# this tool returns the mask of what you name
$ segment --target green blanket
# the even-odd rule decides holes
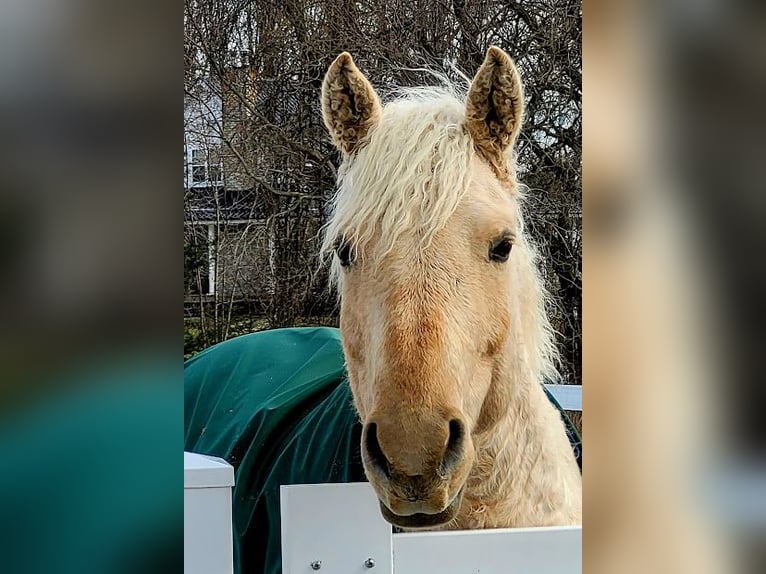
[[[339,331],[331,328],[301,328],[269,331],[239,337],[209,348],[185,363],[185,450],[222,457],[234,465],[236,481],[233,494],[234,559],[236,573],[277,574],[281,571],[279,485],[354,482],[366,481],[359,453],[361,431],[346,378]]]
[[[185,450],[224,458],[235,467],[235,483],[233,495],[234,560],[236,574],[280,574],[281,567],[280,485],[358,482],[366,481],[360,457],[361,429],[347,382],[339,330],[330,328],[296,328],[260,332],[232,339],[208,349],[185,363]],[[579,462],[580,452],[579,437],[569,423],[568,430]]]

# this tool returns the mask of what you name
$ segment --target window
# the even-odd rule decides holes
[[[208,185],[222,182],[221,161],[219,155],[218,150],[214,149],[207,151],[203,149],[193,149],[191,153],[190,169],[191,175],[191,184],[204,184]]]
[[[213,149],[209,151],[208,166],[208,177],[209,181],[217,183],[222,181],[221,170],[221,164],[219,156],[218,151]]]
[[[206,164],[204,150],[194,149],[192,152],[191,167],[192,179],[192,183],[201,183],[207,180],[206,173]]]

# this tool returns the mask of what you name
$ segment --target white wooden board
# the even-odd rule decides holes
[[[311,565],[315,562],[321,562],[320,574],[337,574],[390,573],[392,568],[391,526],[382,519],[374,492],[368,483],[285,486],[281,486],[281,514],[283,574],[307,574],[315,572]],[[366,567],[364,562],[370,558],[376,563],[373,569]]]
[[[393,547],[395,574],[423,574],[431,572],[443,574],[579,574],[582,570],[582,527],[538,528],[395,534]]]
[[[578,385],[547,384],[546,387],[549,391],[559,403],[563,409],[573,411],[582,411],[582,386]]]

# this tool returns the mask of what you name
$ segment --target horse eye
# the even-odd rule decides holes
[[[489,254],[490,260],[497,262],[505,262],[508,260],[512,247],[512,241],[508,238],[504,238],[491,246]]]
[[[340,263],[341,267],[346,267],[350,266],[353,262],[353,252],[352,247],[350,242],[343,240],[339,239],[336,243],[335,251]]]

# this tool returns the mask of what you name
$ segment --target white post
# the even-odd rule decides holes
[[[234,468],[222,459],[184,451],[184,574],[233,574],[232,490],[234,483]]]
[[[209,276],[208,295],[214,295],[216,291],[216,245],[215,241],[216,237],[215,230],[215,223],[208,223],[208,256]]]

